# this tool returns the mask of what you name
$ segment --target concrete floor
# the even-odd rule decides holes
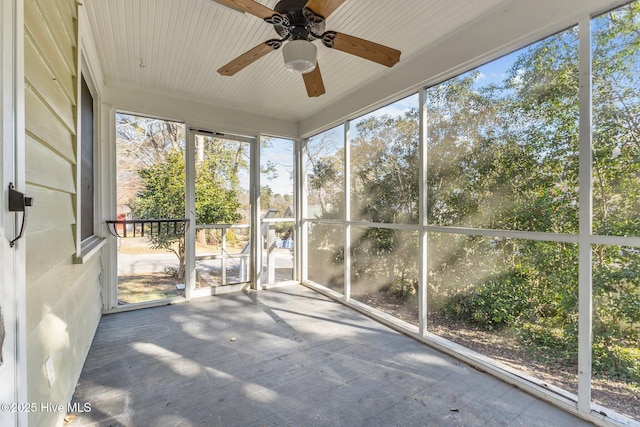
[[[517,389],[396,332],[340,304],[299,285],[274,290],[213,297],[182,304],[108,315],[102,319],[73,398],[73,403],[90,404],[90,412],[75,413],[71,426],[429,426],[577,426],[589,424]]]

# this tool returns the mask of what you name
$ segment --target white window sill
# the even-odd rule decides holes
[[[93,256],[99,252],[102,247],[106,243],[106,239],[95,236],[93,236],[83,241],[81,245],[80,253],[76,253],[73,258],[73,264],[83,264],[89,261]]]

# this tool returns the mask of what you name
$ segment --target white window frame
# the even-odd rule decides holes
[[[83,34],[87,34],[88,25],[85,21],[84,6],[78,3],[77,20],[79,39],[79,47],[76,58],[76,135],[75,139],[76,147],[76,169],[75,173],[76,187],[75,210],[76,214],[75,237],[76,253],[73,259],[73,263],[80,264],[85,263],[101,250],[106,242],[104,228],[99,226],[103,223],[103,193],[102,177],[104,167],[101,161],[103,157],[101,153],[102,148],[102,128],[101,124],[102,110],[101,95],[95,78],[96,74],[91,66],[91,62],[87,58],[87,49],[83,40]],[[93,197],[93,226],[94,234],[83,240],[81,236],[82,224],[82,200],[80,186],[82,174],[81,168],[82,148],[81,137],[82,133],[81,100],[81,77],[84,78],[93,99],[93,185],[94,192]]]

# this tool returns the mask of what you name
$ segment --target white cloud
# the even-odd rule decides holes
[[[516,75],[512,80],[513,84],[516,86],[517,86],[521,85],[523,81],[522,78],[525,72],[523,69],[518,69],[516,73]]]

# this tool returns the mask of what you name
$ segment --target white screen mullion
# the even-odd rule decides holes
[[[580,88],[579,95],[580,104],[579,125],[580,144],[579,157],[579,289],[578,378],[578,411],[588,414],[591,410],[591,383],[592,357],[591,353],[592,339],[592,244],[591,239],[592,227],[592,94],[591,37],[590,16],[582,18],[579,24],[579,84]]]

